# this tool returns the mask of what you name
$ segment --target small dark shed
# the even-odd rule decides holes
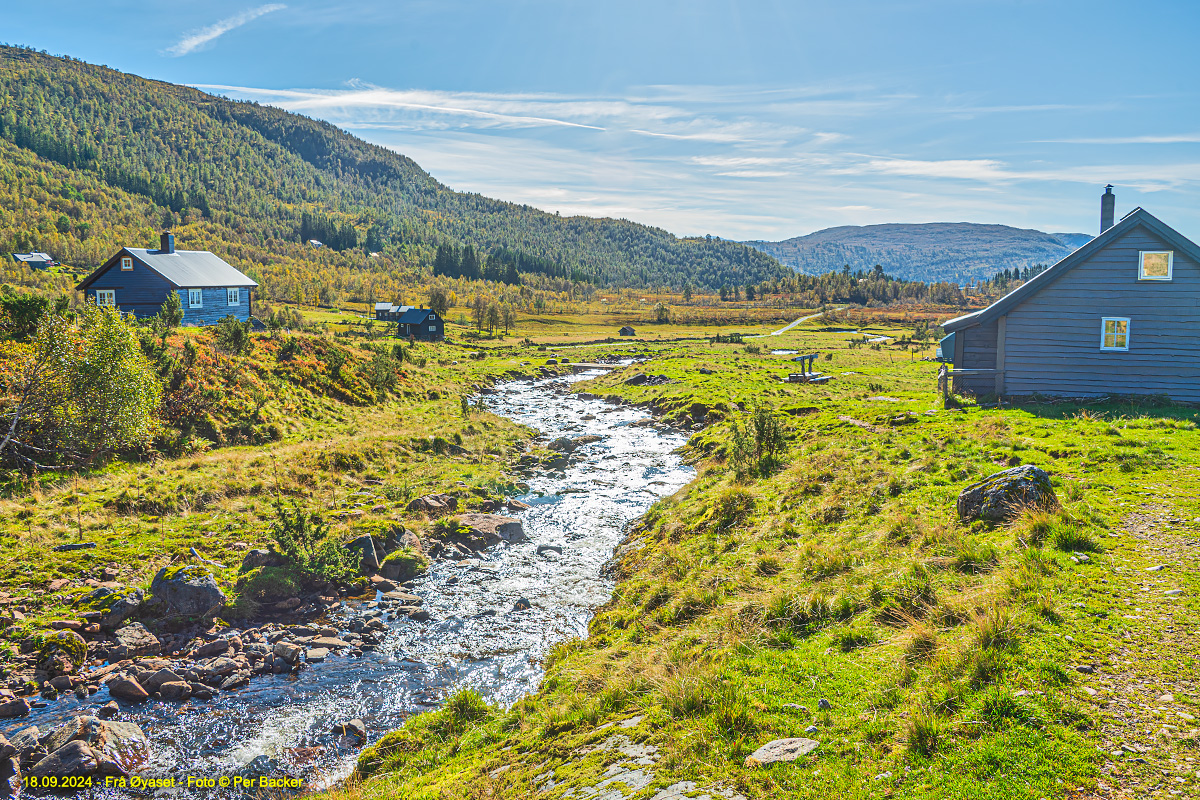
[[[619,336],[629,336],[631,337],[636,335],[634,328],[630,326],[625,326],[619,329]]]
[[[953,363],[954,389],[980,395],[1050,395],[1082,397],[1112,394],[1164,394],[1176,400],[1200,401],[1200,356],[1195,345],[1200,339],[1200,247],[1139,207],[1114,224],[1114,197],[1109,186],[1102,200],[1100,235],[985,309],[949,320],[942,325],[948,334],[940,343],[941,360]]]
[[[405,306],[396,306],[390,303],[379,302],[374,305],[375,320],[397,323],[397,336],[424,341],[440,341],[444,339],[444,321],[434,310]]]

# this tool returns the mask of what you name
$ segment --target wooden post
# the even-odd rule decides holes
[[[943,363],[940,367],[938,375],[938,390],[941,395],[943,404],[943,408],[949,407],[949,371],[947,365]]]

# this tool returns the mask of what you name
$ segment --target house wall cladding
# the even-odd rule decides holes
[[[964,329],[957,335],[963,338],[963,358],[955,367],[963,369],[994,369],[996,365],[997,322],[993,321]],[[993,373],[983,375],[964,375],[955,377],[955,391],[966,392],[980,396],[995,393],[996,381]]]
[[[184,312],[183,325],[214,325],[221,319],[232,314],[237,320],[245,321],[250,317],[249,308],[250,287],[240,287],[239,305],[230,306],[227,301],[227,287],[202,288],[202,308],[189,308],[189,289],[178,289]]]
[[[118,262],[100,276],[86,289],[86,296],[94,301],[97,289],[111,289],[115,291],[116,304],[121,311],[126,313],[133,312],[139,317],[153,316],[158,313],[170,289],[170,284],[159,274],[134,260],[132,271],[122,271]],[[186,295],[184,299],[186,312]]]
[[[1177,400],[1200,401],[1200,363],[1197,347],[1200,342],[1200,265],[1140,226],[1073,268],[1058,280],[1008,311],[1005,344],[1005,394],[1041,393],[1074,396],[1168,393]],[[1172,281],[1138,281],[1139,250],[1175,250]],[[1102,317],[1129,317],[1129,351],[1100,351]]]

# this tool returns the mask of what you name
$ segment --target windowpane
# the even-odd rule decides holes
[[[1162,252],[1141,252],[1141,261],[1140,278],[1151,279],[1170,279],[1172,268],[1172,254],[1169,250]]]
[[[1103,318],[1102,323],[1102,341],[1100,346],[1104,349],[1127,350],[1129,341],[1129,326],[1130,322],[1128,318]]]

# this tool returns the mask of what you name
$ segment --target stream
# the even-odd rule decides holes
[[[383,613],[390,632],[382,647],[357,658],[334,656],[290,676],[256,676],[246,687],[222,693],[210,702],[124,704],[117,719],[138,722],[151,742],[150,763],[143,773],[153,776],[260,774],[276,769],[305,779],[306,790],[335,784],[350,772],[362,747],[332,733],[335,723],[357,718],[365,722],[369,744],[414,714],[436,709],[444,698],[461,687],[475,688],[487,701],[507,706],[537,689],[543,676],[542,659],[556,643],[585,634],[594,609],[610,598],[614,583],[600,574],[627,526],[657,500],[686,484],[694,474],[675,453],[687,435],[629,424],[648,418],[648,412],[561,393],[562,385],[602,374],[597,370],[574,376],[501,384],[486,400],[489,411],[538,430],[545,440],[592,435],[604,437],[575,451],[584,457],[560,473],[538,473],[527,480],[530,492],[518,498],[532,507],[510,515],[521,519],[529,541],[516,545],[501,544],[478,559],[434,562],[426,575],[406,587],[419,596],[432,617],[425,623]],[[83,702],[68,694],[3,729],[6,736],[34,724],[43,734],[71,716],[93,712],[111,699],[104,688]],[[354,616],[380,611],[348,601],[330,620],[342,630]],[[562,545],[562,555],[535,552],[543,544]],[[530,601],[530,610],[512,610],[520,597]],[[122,794],[109,789],[94,794]]]

